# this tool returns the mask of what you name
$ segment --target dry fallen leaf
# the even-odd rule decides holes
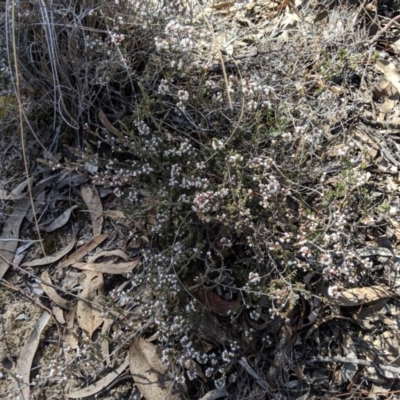
[[[52,232],[60,228],[66,224],[69,220],[70,217],[73,210],[79,206],[76,205],[71,207],[67,209],[59,216],[49,224],[45,226],[43,226],[40,228],[46,232]]]
[[[104,283],[102,273],[88,271],[83,274],[81,282],[83,289],[79,296],[89,301],[79,300],[77,306],[77,320],[80,327],[89,334],[90,338],[94,331],[102,324],[104,319],[101,312],[100,305],[98,306],[92,303],[97,303],[104,297]]]
[[[88,258],[88,263],[93,263],[98,259],[102,257],[112,257],[116,256],[121,258],[127,261],[129,260],[129,256],[121,250],[117,249],[113,250],[101,251]]]
[[[329,302],[334,305],[341,306],[356,306],[364,304],[373,302],[385,298],[390,298],[394,296],[394,294],[388,290],[381,286],[372,286],[370,287],[355,288],[341,291],[335,296],[329,297]]]
[[[382,78],[372,90],[373,100],[378,101],[382,98],[386,97],[387,98],[391,98],[399,94],[398,93],[398,92],[391,82],[388,81],[384,78]]]
[[[19,232],[21,224],[31,205],[29,198],[24,198],[19,200],[15,207],[13,212],[7,219],[4,225],[0,238],[0,279],[2,279],[9,266],[9,262],[13,260],[18,244]],[[43,180],[38,183],[33,190],[33,196],[36,197],[52,182],[58,178],[58,174],[57,174]]]
[[[219,398],[228,396],[227,390],[226,386],[223,386],[223,387],[212,390],[207,393],[202,397],[198,400],[214,400],[219,399]]]
[[[68,187],[68,188],[80,186],[81,185],[89,180],[89,176],[86,172],[82,174],[77,172],[73,172],[71,173],[65,173],[58,181],[57,185],[55,186],[55,190],[59,191],[60,192],[63,188]]]
[[[142,395],[148,400],[177,400],[184,399],[184,392],[187,390],[182,385],[174,384],[173,376],[169,372],[168,366],[162,362],[157,350],[156,346],[142,338],[134,338],[129,349],[129,367],[134,381]]]
[[[209,7],[212,9],[217,10],[225,8],[229,8],[233,6],[234,6],[235,3],[233,2],[224,2],[222,3],[214,4]]]
[[[60,307],[66,309],[70,309],[71,307],[71,303],[63,298],[59,295],[58,294],[54,288],[45,284],[46,283],[52,285],[52,283],[48,270],[46,270],[42,273],[41,278],[45,283],[40,284],[44,292],[48,295],[51,300]]]
[[[63,310],[59,307],[57,306],[53,306],[52,309],[53,315],[60,324],[63,325],[66,323],[66,319],[65,321]]]
[[[205,292],[201,290],[197,290],[194,295],[208,310],[214,313],[222,316],[226,316],[236,311],[240,308],[240,298],[234,301],[226,301],[221,298],[215,293],[211,290],[208,290]]]
[[[60,264],[59,268],[65,268],[80,260],[84,257],[85,257],[87,253],[93,250],[103,242],[109,236],[106,234],[102,234],[97,236],[96,236],[91,239],[72,254]]]
[[[129,364],[129,356],[127,356],[123,364],[96,382],[84,388],[74,392],[65,395],[68,397],[75,399],[89,397],[87,396],[92,396],[99,392],[111,384],[114,380],[118,378],[128,366]]]
[[[390,44],[390,46],[392,50],[393,51],[398,54],[400,53],[400,39],[397,40]]]
[[[108,318],[104,320],[104,323],[101,332],[102,337],[101,342],[102,359],[103,359],[107,366],[109,366],[111,361],[110,357],[109,346],[109,341],[108,339],[109,335],[109,331],[112,325],[114,324],[115,320],[110,318]]]
[[[74,263],[72,266],[75,268],[80,269],[86,271],[92,271],[101,273],[114,274],[126,274],[131,272],[133,268],[137,266],[139,259],[124,263],[115,263],[111,262],[105,263]]]
[[[118,223],[129,228],[130,228],[131,225],[133,220],[132,217],[131,217],[127,215],[123,212],[119,210],[107,210],[103,212],[104,216],[109,218]]]
[[[391,62],[384,60],[378,60],[375,65],[376,69],[384,74],[385,77],[387,81],[388,81],[396,88],[399,93],[400,91],[400,74],[395,65]]]
[[[79,343],[76,335],[74,329],[74,324],[77,307],[77,306],[72,307],[67,313],[65,317],[66,323],[66,327],[64,328],[63,335],[63,341],[73,350],[77,349],[79,347]],[[68,352],[64,353],[67,357],[72,355]]]
[[[27,188],[28,184],[32,185],[33,181],[34,181],[34,177],[31,177],[25,180],[14,189],[11,192],[12,197],[17,198],[22,195],[26,188]]]
[[[344,363],[340,369],[335,370],[334,374],[336,383],[339,385],[342,385],[351,381],[356,373],[358,368],[356,364],[350,362],[348,363]],[[344,354],[348,359],[357,359],[357,352],[351,336],[348,332],[343,332],[343,341],[342,343]]]
[[[379,375],[389,380],[396,379],[398,378],[399,374],[398,372],[400,364],[400,360],[398,356],[398,352],[400,341],[400,333],[396,330],[388,330],[377,335],[374,339],[372,345],[376,353],[377,357],[373,361],[382,365],[386,365],[395,368],[397,367],[397,371],[388,371],[382,368],[378,368]]]
[[[386,115],[390,113],[393,110],[397,103],[399,98],[399,95],[398,92],[394,99],[386,99],[379,109],[379,114],[378,121],[385,121],[386,117]]]
[[[42,258],[26,262],[25,262],[21,265],[25,267],[30,266],[38,266],[55,263],[71,251],[72,249],[75,245],[76,241],[76,237],[74,236],[70,243],[67,246],[51,255],[46,256]]]
[[[8,217],[5,223],[0,239],[4,239],[0,241],[0,279],[3,277],[9,266],[9,262],[11,262],[13,258],[18,245],[19,232],[21,224],[30,206],[29,199],[21,199],[17,204],[12,215]]]
[[[36,324],[31,333],[27,339],[21,352],[17,364],[15,374],[20,379],[16,379],[14,383],[14,389],[20,393],[22,399],[30,399],[30,375],[32,362],[38,346],[40,338],[41,333],[47,324],[50,318],[50,313],[44,312]]]
[[[86,183],[81,186],[81,194],[84,201],[87,206],[90,213],[92,224],[93,235],[96,236],[101,234],[103,223],[104,218],[103,217],[103,208],[101,200],[99,194],[95,186],[90,186]]]

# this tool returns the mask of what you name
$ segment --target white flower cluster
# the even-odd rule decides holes
[[[166,51],[187,52],[193,49],[194,45],[194,34],[195,32],[193,26],[187,26],[181,25],[177,20],[171,20],[167,25],[164,31],[166,38],[155,37],[155,42],[156,50],[161,53]]]
[[[132,183],[137,178],[141,176],[148,175],[154,170],[148,163],[143,164],[142,166],[137,169],[129,168],[120,168],[116,165],[114,160],[109,160],[108,164],[104,167],[107,169],[103,172],[96,174],[93,178],[93,182],[98,185],[102,185],[115,187],[124,186]]]
[[[181,164],[173,164],[171,167],[170,175],[169,186],[174,187],[172,186],[176,186],[179,184],[178,179],[181,173],[182,167],[179,165]]]
[[[117,47],[119,47],[121,43],[125,40],[125,35],[123,34],[119,34],[115,32],[113,32],[109,34],[109,43],[114,45]]]
[[[144,153],[148,154],[153,153],[158,154],[158,150],[159,146],[162,141],[161,137],[154,135],[153,135],[148,139],[142,140],[141,143],[141,148]],[[133,141],[131,144],[132,146],[136,145]]]
[[[273,160],[269,157],[253,157],[249,162],[248,164],[250,168],[255,169],[263,168],[268,169],[270,168],[273,163]]]
[[[258,184],[260,194],[262,198],[262,199],[259,203],[263,208],[267,208],[269,204],[269,201],[272,195],[277,194],[280,189],[281,188],[279,183],[275,176],[271,174],[268,178],[270,182],[266,183],[260,182]],[[254,177],[255,180],[257,180],[257,177]]]
[[[289,132],[283,132],[281,136],[284,141],[287,142],[291,142],[293,139],[293,137],[291,133]]]
[[[99,49],[104,46],[104,43],[102,39],[98,37],[91,37],[88,35],[85,36],[86,45],[90,50],[94,50]]]
[[[215,195],[215,193],[211,191],[207,191],[207,192],[200,193],[195,196],[192,207],[193,211],[203,213],[211,211],[215,211],[219,210],[219,206],[218,203],[214,203]]]
[[[333,286],[329,286],[327,290],[328,296],[336,298],[338,297],[340,293],[338,287],[339,286],[334,285]]]
[[[230,163],[234,165],[239,164],[244,159],[242,155],[237,153],[232,155],[231,155],[227,157],[227,161]]]
[[[24,9],[26,10],[20,10],[23,12],[18,12],[17,14],[18,18],[26,18],[30,17],[33,13],[34,12],[28,9]]]
[[[177,94],[178,98],[179,102],[178,100],[177,107],[182,110],[183,110],[186,108],[186,104],[189,99],[189,94],[187,91],[183,90],[179,90]]]
[[[252,272],[250,272],[249,275],[249,282],[252,283],[256,283],[260,281],[261,279],[261,278],[258,273]]]
[[[231,248],[233,244],[232,245],[232,241],[228,238],[224,237],[222,237],[219,241],[222,247],[225,248]]]
[[[181,182],[180,185],[181,188],[186,189],[192,188],[205,189],[207,188],[209,184],[209,179],[205,178],[196,177],[192,175],[189,177],[183,177]]]
[[[171,0],[167,2],[165,7],[164,10],[167,15],[170,14],[184,14],[186,11],[186,5],[184,0]]]
[[[357,170],[353,170],[353,173],[349,176],[346,177],[346,181],[347,181],[352,184],[355,184],[356,187],[363,186],[370,178],[372,173],[359,171]]]
[[[147,125],[143,120],[135,120],[135,122],[134,123],[139,132],[140,135],[146,136],[150,134],[151,133],[150,129]]]
[[[251,111],[256,110],[259,106],[262,108],[272,108],[272,104],[270,101],[275,91],[273,87],[259,83],[257,82],[257,78],[253,77],[247,77],[241,80],[240,85],[243,95],[249,99],[246,104],[247,108]],[[235,78],[231,78],[229,82],[235,83]]]
[[[299,253],[300,253],[302,257],[306,258],[310,258],[312,257],[312,253],[310,248],[307,246],[303,246],[299,249]]]
[[[324,253],[320,255],[319,262],[324,265],[330,265],[332,262],[332,256],[330,254]]]
[[[331,262],[326,264],[326,266],[323,270],[323,273],[326,278],[330,278],[345,277],[348,282],[354,282],[355,274],[358,274],[357,267],[359,263],[352,253],[343,256],[342,254],[343,259],[339,262],[335,263]],[[373,265],[369,260],[363,260],[362,264],[365,268],[369,268]],[[336,254],[339,256],[340,252]]]
[[[168,81],[166,79],[162,79],[158,87],[157,92],[157,93],[162,95],[169,94],[170,94],[170,89]]]
[[[193,201],[192,210],[196,212],[199,216],[206,213],[218,211],[220,209],[219,200],[227,196],[229,192],[228,189],[221,189],[220,191],[212,192],[214,191],[209,191],[196,194],[196,195]]]
[[[224,149],[225,145],[225,143],[221,140],[214,138],[213,137],[211,147],[212,145],[213,150],[220,150]]]
[[[185,154],[190,155],[194,153],[193,147],[190,143],[188,139],[184,140],[180,144],[179,148],[174,148],[164,151],[164,156],[166,157],[173,156],[171,155],[180,157]]]

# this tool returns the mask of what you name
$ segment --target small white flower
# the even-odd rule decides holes
[[[250,272],[249,275],[249,282],[254,283],[258,282],[262,279],[261,278],[258,273]]]
[[[225,146],[224,142],[221,140],[219,140],[215,138],[212,141],[212,146],[213,150],[220,150],[224,148]]]
[[[334,285],[333,286],[329,286],[327,290],[328,296],[336,298],[340,295],[339,294],[338,286]]]

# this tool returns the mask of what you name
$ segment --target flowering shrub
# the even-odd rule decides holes
[[[348,126],[357,111],[356,105],[342,105],[328,85],[339,73],[346,75],[360,67],[356,62],[351,71],[335,35],[315,25],[300,27],[325,36],[324,42],[315,44],[299,33],[299,44],[265,40],[260,47],[260,57],[241,62],[222,54],[216,58],[205,42],[216,33],[207,32],[194,16],[196,9],[181,1],[153,4],[146,9],[138,2],[134,15],[121,12],[130,5],[120,2],[109,8],[82,6],[80,20],[86,26],[69,43],[59,30],[57,40],[68,46],[67,62],[58,76],[57,93],[49,91],[52,82],[49,78],[41,90],[64,100],[58,104],[58,117],[78,131],[84,126],[85,149],[75,151],[78,157],[67,165],[81,171],[84,164],[95,185],[112,189],[120,204],[138,220],[143,229],[130,232],[130,239],[141,246],[141,267],[126,278],[124,288],[110,291],[107,305],[135,311],[144,328],[130,324],[119,331],[122,337],[136,329],[157,342],[162,350],[162,360],[179,365],[178,381],[195,381],[196,393],[224,386],[237,372],[239,357],[249,349],[262,349],[278,342],[278,329],[292,321],[295,311],[300,312],[313,295],[322,296],[313,279],[326,286],[328,295],[337,298],[340,285],[357,285],[369,279],[375,261],[359,257],[349,235],[362,217],[360,210],[375,209],[374,200],[367,196],[370,174],[365,170],[364,155],[338,126]],[[31,22],[40,11],[34,6],[32,11],[20,17],[28,47],[21,49],[22,57],[29,57],[28,49],[39,28]],[[75,19],[59,6],[52,11],[69,27]],[[28,60],[33,76],[43,78],[39,64],[48,58],[45,53],[39,63]],[[264,335],[261,328],[265,320],[278,322],[279,328]],[[215,334],[209,326],[219,326],[220,321],[231,328],[229,335]],[[356,39],[351,46],[356,55],[362,46]],[[338,146],[335,153],[326,151],[332,141]],[[336,53],[341,53],[340,64],[331,65]],[[293,363],[302,352],[292,351]],[[315,55],[309,52],[310,45],[315,45]],[[286,385],[286,377],[282,375],[280,384]],[[74,91],[67,91],[72,79]],[[243,388],[241,398],[250,393]],[[263,360],[258,360],[263,375]],[[207,335],[202,327],[208,323]]]

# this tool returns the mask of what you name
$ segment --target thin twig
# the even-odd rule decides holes
[[[358,365],[370,367],[374,367],[378,369],[400,375],[400,368],[398,367],[391,366],[359,359],[355,359],[344,357],[310,357],[306,362],[306,364],[312,364],[320,362],[321,363],[350,363]]]
[[[26,151],[26,139],[24,131],[24,117],[21,90],[19,64],[17,50],[16,36],[18,31],[16,24],[15,4],[12,0],[11,5],[12,47],[14,62],[15,75],[14,78],[15,94],[18,106],[21,147],[23,158],[23,163],[28,185],[27,185],[29,197],[33,214],[33,218],[43,254],[46,256],[46,253],[39,228],[39,224],[35,210],[36,208],[33,197],[33,192],[32,183],[30,177],[30,172],[28,167],[28,163]]]
[[[400,14],[389,21],[382,29],[377,32],[369,42],[369,45],[371,45],[377,41],[382,35],[384,33],[390,28],[393,23],[399,21],[400,19]]]

